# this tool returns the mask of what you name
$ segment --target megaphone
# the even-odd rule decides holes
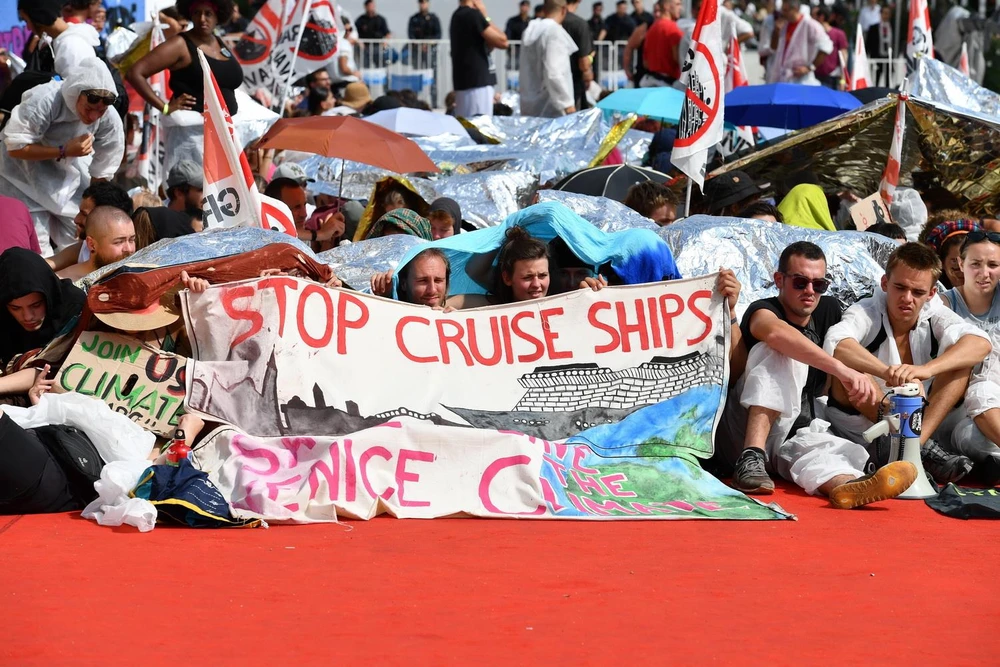
[[[920,391],[920,386],[915,383],[908,383],[889,390],[890,406],[888,415],[868,429],[862,435],[869,444],[879,437],[889,435],[891,444],[889,458],[890,462],[901,460],[908,461],[914,465],[917,471],[916,480],[898,497],[905,499],[921,499],[936,496],[937,492],[928,480],[922,464],[920,439],[923,411],[925,400]]]

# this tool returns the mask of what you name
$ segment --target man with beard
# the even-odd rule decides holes
[[[166,193],[169,201],[168,208],[180,212],[186,213],[192,217],[192,226],[196,232],[202,231],[203,205],[203,167],[190,160],[181,160],[169,171],[166,186]]]
[[[745,313],[739,329],[733,328],[732,376],[739,379],[730,392],[717,434],[716,453],[712,461],[722,475],[732,473],[732,486],[745,493],[772,494],[774,485],[766,470],[779,471],[810,492],[828,495],[836,506],[849,508],[887,497],[890,491],[899,494],[907,488],[899,479],[915,479],[915,470],[889,471],[870,484],[853,481],[863,474],[844,463],[860,453],[852,443],[844,444],[850,451],[838,452],[802,462],[809,476],[801,475],[801,467],[792,471],[778,467],[789,455],[785,440],[814,419],[816,398],[824,391],[828,374],[837,378],[851,395],[870,402],[876,392],[867,377],[829,355],[820,347],[828,330],[841,320],[841,305],[835,297],[823,296],[831,284],[826,277],[826,260],[823,251],[813,243],[802,241],[789,245],[780,256],[774,279],[779,295],[752,303]],[[803,458],[802,452],[794,451],[795,460]]]
[[[90,258],[91,252],[85,241],[86,235],[85,227],[87,218],[94,209],[100,206],[109,206],[120,209],[130,217],[133,213],[133,203],[131,198],[125,190],[117,184],[110,181],[94,181],[83,193],[79,207],[79,211],[74,220],[79,241],[68,247],[46,260],[53,269],[58,272],[74,265],[86,262]]]
[[[450,263],[444,252],[436,248],[430,248],[419,253],[400,270],[397,292],[400,301],[427,306],[437,309],[444,309],[450,282]],[[379,296],[392,297],[392,270],[373,275],[371,282],[371,292]]]
[[[136,236],[132,219],[120,209],[108,206],[99,206],[88,215],[86,223],[86,237],[85,242],[91,253],[90,258],[85,262],[77,264],[58,273],[59,277],[77,280],[104,266],[118,261],[134,253]]]

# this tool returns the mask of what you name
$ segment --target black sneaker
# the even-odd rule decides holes
[[[924,468],[939,484],[956,483],[967,475],[973,468],[973,462],[967,457],[947,452],[933,440],[929,440],[921,449],[921,457]]]
[[[743,450],[735,465],[732,481],[732,486],[742,492],[750,494],[759,494],[764,495],[773,493],[775,487],[773,482],[768,475],[765,468],[766,459],[763,450],[756,448],[748,448]]]

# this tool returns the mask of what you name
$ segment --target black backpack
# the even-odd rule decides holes
[[[49,425],[33,428],[34,433],[66,473],[73,496],[86,504],[98,496],[93,485],[99,479],[104,462],[89,437],[82,431],[72,426],[60,425]]]

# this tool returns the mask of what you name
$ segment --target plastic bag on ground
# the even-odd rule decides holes
[[[101,479],[93,484],[99,496],[82,511],[82,518],[95,520],[99,525],[108,526],[132,525],[142,532],[149,532],[154,528],[157,517],[157,509],[148,501],[141,498],[133,498],[128,495],[136,485],[144,472],[152,463],[148,461],[118,461],[105,465],[101,473]]]

